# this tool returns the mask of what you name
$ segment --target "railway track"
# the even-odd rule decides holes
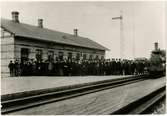
[[[116,111],[111,113],[112,114],[132,114],[130,115],[137,114],[147,114],[148,109],[152,107],[153,105],[159,101],[164,97],[166,96],[166,86],[162,87],[146,96],[145,96],[142,98],[132,103],[131,103],[124,107]]]
[[[5,98],[5,100],[3,97],[1,102],[2,106],[1,113],[4,114],[11,113],[9,112],[14,112],[20,110],[21,110],[32,107],[38,106],[44,104],[55,102],[62,100],[63,100],[79,96],[95,92],[100,91],[107,89],[109,89],[120,86],[126,85],[128,84],[138,82],[147,79],[142,77],[148,77],[148,75],[141,75],[139,76],[135,76],[128,78],[119,79],[113,80],[107,80],[98,82],[94,82],[89,84],[85,84],[81,86],[76,86],[66,89],[62,90],[54,91],[53,90],[49,92],[43,92],[39,94],[35,94],[33,95],[20,97],[12,99],[10,97],[9,99]]]

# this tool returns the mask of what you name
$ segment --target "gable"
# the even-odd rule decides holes
[[[1,34],[1,38],[10,37],[12,36],[12,33],[8,32],[8,31],[1,27],[0,28]]]

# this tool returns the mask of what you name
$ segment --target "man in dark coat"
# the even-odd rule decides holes
[[[17,59],[14,64],[15,74],[15,76],[18,76],[19,75],[19,71],[20,65]]]
[[[134,75],[135,73],[136,66],[135,65],[134,61],[132,61],[131,66],[131,74]]]
[[[112,59],[112,68],[113,72],[112,70],[114,76],[116,73],[116,63],[115,59]]]
[[[8,66],[10,72],[10,76],[13,77],[14,75],[14,64],[11,60]]]
[[[121,71],[122,73],[121,68],[121,60],[120,58],[117,62],[117,74],[120,75],[121,75]]]
[[[68,76],[68,63],[66,59],[65,58],[62,64],[63,66],[63,76]]]

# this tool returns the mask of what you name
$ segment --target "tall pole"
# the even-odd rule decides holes
[[[133,39],[132,37],[133,41],[133,59],[135,59],[135,22],[134,11],[134,7],[133,10]]]
[[[124,47],[125,49],[124,44],[124,39],[123,30],[124,32],[123,27],[123,15],[122,17],[123,13],[124,12],[120,11],[120,18],[121,16],[120,23],[120,53],[122,60],[124,57]]]
[[[123,28],[123,13],[124,12],[120,11],[120,16],[118,17],[113,17],[112,20],[120,20],[120,56],[122,60],[124,57],[124,41]]]

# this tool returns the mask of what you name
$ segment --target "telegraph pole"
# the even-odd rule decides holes
[[[113,17],[112,20],[120,20],[120,56],[122,60],[124,57],[124,42],[123,29],[123,13],[124,12],[120,11],[120,16],[118,17]]]
[[[133,9],[133,59],[135,59],[135,22],[134,11],[134,7]]]

